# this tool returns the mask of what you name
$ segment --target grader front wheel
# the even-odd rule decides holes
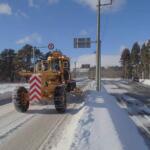
[[[56,87],[54,97],[54,102],[56,110],[58,113],[64,113],[66,110],[67,105],[66,92],[64,87]]]
[[[27,89],[23,87],[19,87],[14,93],[13,98],[14,105],[17,111],[22,112],[26,112],[28,110],[29,106],[29,100],[28,93]]]

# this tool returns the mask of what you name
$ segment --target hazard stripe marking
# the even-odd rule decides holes
[[[41,100],[41,78],[38,76],[40,75],[34,74],[30,77],[29,83],[30,83],[29,95],[30,101],[37,101]]]

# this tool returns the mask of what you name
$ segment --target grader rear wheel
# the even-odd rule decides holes
[[[58,113],[64,113],[65,112],[67,107],[67,103],[66,92],[64,87],[56,87],[54,97],[54,102],[56,110]]]
[[[23,87],[19,87],[15,92],[13,96],[13,99],[14,105],[17,111],[22,112],[26,112],[28,110],[29,106],[29,100],[28,93],[27,89]]]

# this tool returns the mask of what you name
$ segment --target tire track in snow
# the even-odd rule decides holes
[[[14,108],[12,106],[14,105],[11,103],[9,104],[5,104],[7,105],[0,106],[0,118],[6,115],[7,113],[14,112]]]
[[[8,126],[7,126],[2,129],[0,129],[0,139],[2,143],[2,140],[12,133],[20,127],[26,123],[34,117],[34,115],[30,116],[26,116],[28,117],[24,118],[21,120],[20,121],[16,120],[15,124],[14,122],[12,123]]]
[[[77,104],[69,104],[69,107],[71,112],[69,112],[63,115],[57,114],[57,113],[54,108],[54,106],[50,107],[50,108],[46,106],[32,106],[30,107],[28,112],[24,114],[16,112],[12,103],[10,104],[3,105],[2,110],[0,109],[0,138],[0,149],[18,149],[38,149],[43,143],[48,136],[51,137],[55,136],[55,135],[64,122],[71,116],[70,114]],[[26,139],[25,141],[23,140]]]
[[[16,109],[12,106],[11,106],[13,111],[6,112],[4,115],[0,117],[0,139],[1,141],[7,137],[9,135],[14,132],[19,128],[29,121],[33,119],[33,117],[37,116],[37,114],[31,114],[21,113],[14,110]],[[34,107],[34,106],[30,109],[32,110],[34,108],[39,108],[39,106],[38,106]],[[42,109],[43,107],[40,106]],[[5,109],[8,107],[3,108]]]

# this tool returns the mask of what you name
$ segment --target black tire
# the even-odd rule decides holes
[[[68,83],[67,86],[67,90],[68,92],[73,91],[76,87],[76,82],[74,81],[72,81]]]
[[[17,88],[13,94],[13,102],[15,107],[17,111],[22,112],[26,112],[28,110],[29,106],[29,100],[26,100],[25,97],[27,98],[27,96],[28,92],[26,88],[23,87],[19,87],[18,90]]]
[[[60,87],[56,87],[54,95],[54,102],[55,108],[58,113],[65,113],[67,106],[67,101],[65,87],[63,86],[58,86]]]
[[[66,81],[70,79],[70,75],[68,71],[69,70],[64,70],[64,80]]]
[[[73,91],[76,87],[76,81],[72,81],[72,89]]]

